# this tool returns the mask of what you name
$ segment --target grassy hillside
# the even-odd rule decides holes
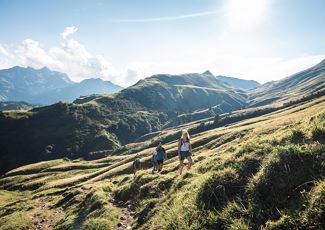
[[[186,75],[156,75],[141,81],[136,84],[113,95],[93,95],[77,99],[74,103],[59,103],[49,106],[42,107],[27,111],[8,111],[0,112],[0,174],[16,167],[29,163],[65,157],[75,159],[81,157],[88,158],[99,157],[88,153],[100,150],[105,150],[100,157],[123,145],[134,141],[146,134],[158,131],[171,119],[175,118],[179,114],[213,106],[218,106],[218,111],[226,112],[241,108],[244,104],[246,94],[241,90],[236,90],[217,80],[214,76],[197,74],[190,74]]]
[[[187,112],[192,112],[196,110],[214,106],[220,106],[224,113],[236,109],[241,108],[245,103],[246,95],[244,91],[238,89],[234,89],[227,84],[219,80],[212,75],[200,74],[184,74],[182,75],[155,75],[140,81],[136,84],[120,92],[116,98],[121,98],[131,100],[142,105],[147,108],[155,110],[162,111],[169,113],[174,112],[182,113]]]
[[[71,103],[60,103],[27,111],[0,112],[0,174],[24,164],[64,157],[75,159],[81,157],[88,159],[92,159],[104,156],[126,144],[145,139],[164,128],[176,126],[204,119],[212,119],[217,114],[228,114],[222,123],[223,125],[240,120],[241,116],[236,117],[228,115],[239,109],[240,114],[244,108],[254,108],[260,105],[271,105],[268,111],[292,104],[303,97],[305,101],[312,97],[323,95],[325,61],[307,70],[277,82],[269,83],[249,92],[236,88],[214,76],[210,73],[173,75],[162,74],[153,76],[140,81],[134,85],[112,95],[94,95],[82,97]],[[216,127],[202,123],[195,131],[201,131]],[[249,115],[244,118],[254,117]]]
[[[299,98],[308,95],[322,91],[324,91],[325,85],[325,60],[316,65],[308,69],[295,74],[278,81],[273,82],[269,82],[251,91],[251,94],[249,98],[249,102],[250,106],[258,106],[262,105],[269,104],[276,101],[285,102]]]
[[[176,142],[181,128],[171,128],[145,141],[126,145],[122,148],[113,152],[110,156],[96,160],[85,161],[81,160],[54,160],[21,167],[9,172],[0,179],[0,229],[34,229],[38,228],[71,229],[126,229],[130,226],[135,229],[254,229],[262,227],[269,229],[321,229],[325,227],[324,217],[325,203],[325,164],[325,96],[288,107],[268,114],[234,123],[195,134],[192,139],[194,150],[194,164],[192,169],[179,176],[178,171],[178,162],[176,154]],[[154,144],[158,139],[163,140],[169,158],[161,174],[151,174],[150,159]],[[134,179],[131,165],[136,153],[141,156],[144,168]],[[198,123],[190,123],[182,128],[194,129]]]
[[[81,157],[88,159],[96,156],[88,154],[90,152],[104,149],[106,153],[115,149],[121,145],[149,132],[157,131],[164,120],[164,115],[156,112],[141,112],[141,107],[138,107],[126,101],[113,101],[109,106],[101,106],[95,103],[88,103],[80,105],[68,103],[60,103],[45,107],[41,107],[28,111],[4,111],[0,112],[0,174],[18,166],[39,161],[67,157],[73,159]],[[113,106],[117,106],[125,110],[120,112],[115,112]]]

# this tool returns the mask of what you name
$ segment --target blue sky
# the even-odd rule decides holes
[[[54,1],[34,0],[23,1],[13,0],[0,0],[0,68],[7,68],[14,65],[31,66],[37,68],[44,66],[67,73],[74,80],[78,81],[90,77],[99,77],[126,86],[140,79],[156,73],[171,73],[202,72],[209,68],[216,75],[226,75],[263,82],[279,79],[313,65],[325,58],[325,1],[321,0],[139,0],[58,0]]]

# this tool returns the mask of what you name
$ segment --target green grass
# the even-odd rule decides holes
[[[20,212],[18,211],[1,218],[0,221],[0,229],[3,230],[11,230],[18,229],[31,228],[33,227],[33,223],[26,212]]]
[[[194,164],[191,170],[184,169],[183,175],[179,175],[175,140],[179,134],[178,127],[162,131],[159,136],[164,142],[168,157],[161,174],[151,174],[150,158],[154,148],[152,144],[156,139],[130,144],[121,149],[119,155],[108,156],[101,159],[88,161],[48,161],[22,167],[12,171],[0,179],[0,221],[2,229],[14,229],[35,225],[31,217],[43,211],[39,206],[41,199],[46,204],[44,215],[53,217],[53,229],[112,229],[119,221],[122,207],[132,203],[135,207],[134,229],[254,229],[262,228],[269,229],[293,229],[297,228],[314,229],[324,229],[325,189],[324,177],[325,173],[324,139],[325,121],[325,96],[306,103],[250,119],[195,134],[192,138],[194,150]],[[136,152],[140,155],[144,168],[134,178],[132,172],[132,162]],[[114,205],[108,200],[113,196],[122,206]],[[185,128],[193,127],[197,124],[188,124]],[[63,215],[54,215],[61,210]]]

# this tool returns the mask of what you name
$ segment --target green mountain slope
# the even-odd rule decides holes
[[[245,104],[245,91],[234,89],[227,84],[219,80],[212,75],[200,74],[184,74],[182,75],[155,75],[140,81],[136,84],[122,91],[116,98],[121,98],[134,101],[142,105],[147,108],[161,111],[170,112],[174,111],[179,112],[191,112],[200,109],[218,105],[223,106],[225,112],[239,108]],[[228,107],[225,105],[231,105]]]
[[[230,88],[222,82],[218,81],[214,76],[208,76],[197,74],[187,75],[157,75],[140,81],[136,84],[114,95],[94,95],[77,99],[74,104],[70,103],[59,103],[49,106],[37,108],[30,111],[0,112],[0,147],[1,151],[0,158],[0,172],[28,163],[36,162],[40,160],[56,159],[63,157],[76,158],[81,157],[90,158],[90,152],[100,150],[111,151],[124,144],[134,141],[143,135],[160,130],[168,120],[174,117],[179,113],[192,112],[197,109],[218,105],[220,110],[225,112],[240,108],[244,105],[245,95],[243,91]]]
[[[1,148],[0,161],[0,166],[1,172],[28,163],[49,159],[55,159],[65,157],[73,158],[84,157],[86,158],[91,157],[90,152],[98,150],[103,150],[110,151],[120,146],[121,143],[129,142],[133,138],[135,134],[125,135],[125,133],[136,132],[139,136],[155,130],[160,126],[159,113],[149,112],[143,113],[137,112],[140,107],[136,107],[128,102],[121,101],[114,104],[121,108],[125,108],[124,112],[117,113],[109,107],[101,106],[92,103],[88,103],[84,105],[77,105],[65,103],[60,103],[45,107],[41,107],[28,111],[4,111],[0,113],[0,144]]]
[[[280,101],[282,102],[291,100],[324,90],[325,86],[325,60],[316,65],[308,69],[283,79],[279,81],[271,82],[265,84],[258,88],[251,91],[251,95],[249,98],[250,102],[249,103],[254,106],[269,104],[272,102]]]
[[[291,101],[314,94],[321,91],[324,83],[324,61],[314,67],[285,79],[262,86],[250,92],[247,98],[247,92],[233,87],[209,73],[197,74],[169,75],[155,75],[140,81],[136,84],[113,95],[95,95],[82,97],[71,103],[61,103],[24,112],[25,111],[0,112],[0,119],[0,171],[3,172],[21,165],[38,161],[68,157],[74,159],[82,156],[87,159],[100,157],[124,145],[138,140],[142,140],[144,135],[151,135],[165,127],[171,127],[204,118],[213,117],[215,113],[221,114],[239,110],[245,107],[252,107],[280,101],[280,109]],[[92,152],[102,150],[104,152],[97,154]],[[201,131],[206,128],[202,126]]]
[[[261,116],[195,134],[192,138],[194,157],[194,166],[180,176],[178,172],[178,158],[176,152],[176,141],[180,134],[180,128],[169,129],[158,136],[143,142],[129,144],[101,159],[88,161],[80,160],[54,160],[21,167],[9,172],[0,179],[0,226],[4,229],[35,228],[74,229],[113,229],[119,226],[123,229],[130,227],[134,229],[297,229],[324,229],[325,185],[324,147],[325,141],[325,96],[318,98]],[[167,151],[168,159],[161,174],[152,174],[150,166],[151,156],[154,149],[152,145],[158,139],[162,140]],[[132,162],[137,153],[141,158],[143,168],[134,179],[132,173]],[[201,124],[191,123],[183,127],[191,130]]]

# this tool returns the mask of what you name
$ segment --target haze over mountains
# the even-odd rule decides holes
[[[265,101],[263,105],[273,102],[279,102],[283,103],[295,100],[301,97],[321,92],[324,81],[324,61],[314,67],[280,81],[266,84],[255,89],[247,90],[233,86],[208,72],[201,74],[168,75],[164,74],[157,75],[141,80],[134,85],[113,94],[91,95],[76,99],[73,103],[59,103],[26,111],[0,112],[0,127],[1,171],[3,172],[20,165],[37,161],[65,157],[75,158],[80,157],[89,157],[91,152],[100,150],[113,151],[128,143],[133,142],[150,133],[156,132],[169,125],[172,120],[183,118],[180,122],[185,123],[191,121],[185,118],[202,110],[208,109],[200,119],[259,105],[261,100]],[[65,90],[72,92],[76,92],[78,88],[85,88],[93,82],[105,84],[102,80],[87,80],[83,83],[72,84],[64,74],[50,72],[55,76],[53,81],[59,85],[69,84],[67,88],[54,89],[54,83],[47,87],[43,91],[61,92]],[[37,79],[43,79],[43,73],[50,71],[47,69],[36,70],[40,77]],[[32,69],[17,69],[24,74]],[[35,85],[43,83],[35,79]],[[287,92],[299,92],[290,96]],[[265,86],[269,94],[264,93]]]
[[[13,107],[15,101],[29,103],[31,107],[37,105],[49,105],[60,101],[67,102],[72,102],[80,96],[85,96],[93,94],[105,94],[114,93],[119,91],[123,88],[109,81],[105,81],[99,78],[92,78],[84,80],[79,83],[74,82],[69,79],[68,75],[56,71],[52,71],[45,67],[41,69],[27,68],[17,66],[9,69],[0,70],[0,101],[11,101],[11,107],[0,107],[0,109],[11,108],[24,108],[18,105]],[[260,85],[258,82],[250,80],[244,80],[232,77],[218,76],[215,77],[210,71],[205,71],[204,75],[212,77],[213,79],[217,78],[220,86],[225,89],[233,87],[239,89],[250,89],[258,87]],[[220,85],[222,81],[224,85]]]
[[[0,70],[0,101],[24,101],[33,104],[41,104],[46,105],[61,101],[71,102],[80,96],[84,95],[108,93],[115,93],[123,88],[117,85],[116,85],[109,81],[104,81],[99,78],[86,79],[79,83],[74,82],[69,79],[68,75],[56,71],[52,71],[45,67],[41,69],[36,69],[29,67],[26,68],[17,66],[9,69]]]

